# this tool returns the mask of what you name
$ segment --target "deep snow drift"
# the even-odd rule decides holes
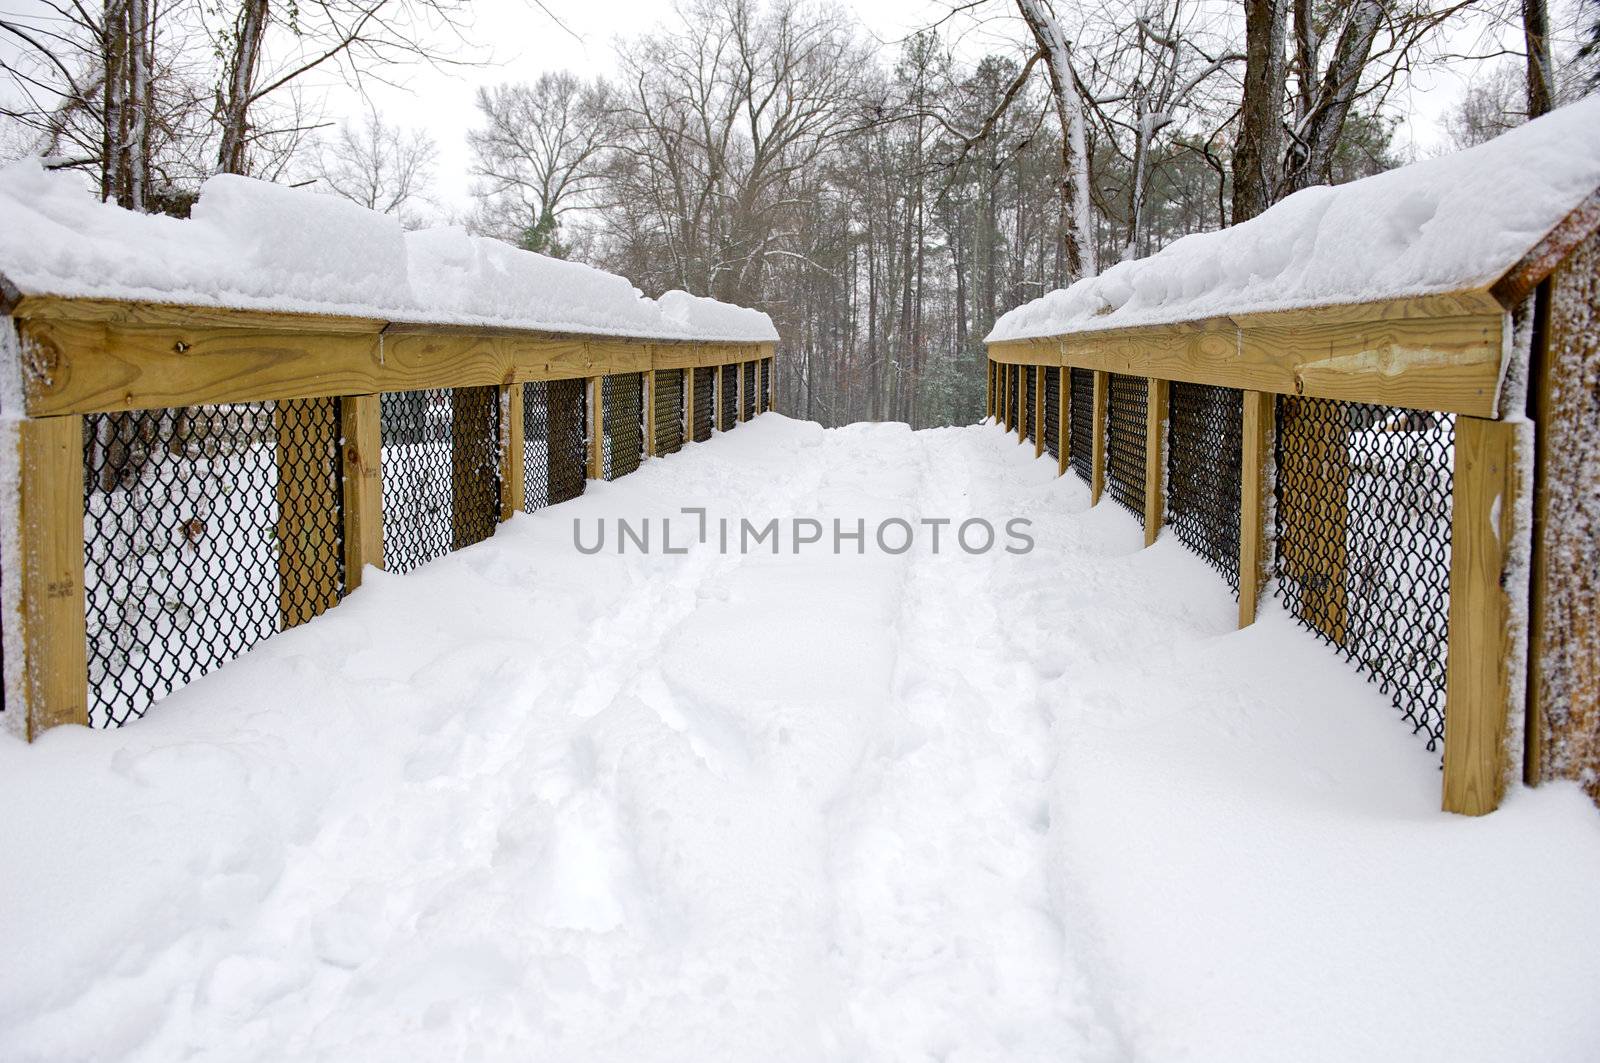
[[[1600,185],[1600,94],[1594,94],[1468,150],[1419,162],[1339,186],[1315,186],[1289,196],[1258,216],[1230,228],[1186,236],[1147,258],[1125,262],[1010,310],[999,319],[987,339],[991,342],[1139,325],[1174,323],[1209,317],[1434,294],[1477,288],[1494,282]]]
[[[912,433],[894,424],[824,430],[772,415],[504,528],[491,540],[399,578],[378,573],[330,615],[274,639],[116,733],[58,728],[33,747],[0,738],[0,1059],[1081,1060],[1578,1060],[1599,1044],[1600,818],[1574,785],[1513,792],[1503,810],[1477,821],[1439,814],[1439,765],[1373,688],[1275,610],[1243,633],[1222,582],[1170,539],[1144,551],[1136,524],[993,427]],[[723,518],[1033,518],[1033,554],[908,553],[739,555],[578,555],[572,518],[670,516],[687,504]]]

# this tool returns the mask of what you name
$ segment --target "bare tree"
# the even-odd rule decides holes
[[[1286,87],[1284,54],[1287,0],[1245,0],[1246,65],[1238,129],[1232,159],[1232,220],[1235,224],[1262,213],[1272,203],[1282,141],[1282,118]],[[1295,0],[1295,4],[1309,4],[1310,0]]]
[[[569,72],[546,73],[531,85],[506,85],[477,91],[477,108],[486,121],[485,127],[467,132],[473,155],[472,174],[479,179],[477,228],[543,253],[562,253],[558,232],[562,215],[577,206],[599,185],[602,176],[601,157],[611,140],[611,90],[602,80],[587,84]]]
[[[369,209],[399,217],[407,227],[416,227],[421,221],[418,210],[428,205],[427,192],[437,154],[435,144],[425,132],[387,125],[373,109],[360,125],[344,124],[332,139],[319,144],[313,169],[318,186]]]
[[[1032,35],[1044,62],[1052,101],[1061,133],[1061,181],[1060,186],[1061,224],[1069,274],[1074,277],[1094,276],[1098,271],[1090,198],[1090,164],[1085,134],[1084,107],[1070,43],[1047,0],[1016,0],[1017,6]]]

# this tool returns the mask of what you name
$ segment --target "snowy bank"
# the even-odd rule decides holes
[[[757,342],[778,339],[769,316],[759,311],[672,292],[658,301],[645,298],[627,279],[583,265],[538,255],[452,227],[405,233],[398,220],[338,198],[231,175],[218,175],[206,181],[189,220],[130,212],[88,196],[77,175],[45,172],[37,160],[23,160],[0,169],[0,274],[24,295],[48,295],[367,317],[399,322],[482,326],[658,339]]]
[[[170,696],[138,724],[108,733],[57,727],[32,746],[0,737],[0,1059],[269,1060],[875,1061],[1417,1061],[1590,1059],[1600,1039],[1599,815],[1572,784],[1517,790],[1496,814],[1472,820],[1438,812],[1439,768],[1380,692],[1276,609],[1243,631],[1225,584],[1170,537],[1145,550],[1138,523],[1004,434],[983,427],[914,433],[899,425],[819,426],[770,415],[532,516],[518,514],[493,537],[404,576],[376,572],[339,607]],[[907,552],[577,554],[571,520],[678,515],[688,499],[716,519],[1033,519],[1039,548],[1027,555],[920,548]]]
[[[1257,217],[1226,229],[1184,237],[1149,258],[1127,261],[1011,310],[999,319],[987,339],[994,342],[1140,325],[1168,324],[1230,314],[1254,313],[1427,295],[1481,288],[1493,283],[1600,184],[1600,95],[1593,95],[1469,150],[1417,163],[1348,184],[1312,187],[1290,196]]]

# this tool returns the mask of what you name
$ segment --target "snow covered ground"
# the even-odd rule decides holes
[[[0,1059],[1101,1060],[1580,1060],[1600,1046],[1600,817],[1574,785],[1513,792],[1503,810],[1477,821],[1438,813],[1438,764],[1378,693],[1275,610],[1243,633],[1222,583],[1169,538],[1144,551],[1136,523],[992,427],[912,432],[887,424],[832,431],[771,415],[566,504],[514,520],[491,540],[401,577],[374,574],[336,611],[265,644],[116,733],[60,728],[31,748],[0,738]],[[578,554],[571,518],[666,516],[704,505],[710,517],[1033,518],[1033,553],[877,552]]]

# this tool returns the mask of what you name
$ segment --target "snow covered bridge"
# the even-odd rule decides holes
[[[1592,988],[1600,982],[1600,828],[1580,786],[1505,787],[1527,722],[1531,782],[1585,777],[1595,745],[1593,460],[1596,268],[1600,214],[1597,102],[1556,114],[1477,152],[1290,200],[1244,227],[1192,240],[1016,311],[995,332],[988,422],[915,433],[892,423],[828,430],[770,412],[774,333],[765,315],[676,293],[648,301],[619,279],[447,231],[413,233],[335,202],[224,177],[209,184],[191,221],[125,216],[25,167],[0,174],[9,420],[23,460],[4,463],[5,722],[37,740],[0,739],[0,1058],[1092,1059],[1580,1059],[1600,1040]],[[1462,777],[1472,820],[1439,812],[1440,755],[1406,731],[1445,742],[1445,784]],[[1521,200],[1498,196],[1510,158],[1524,168]],[[1460,720],[1472,731],[1465,777],[1451,763]]]

